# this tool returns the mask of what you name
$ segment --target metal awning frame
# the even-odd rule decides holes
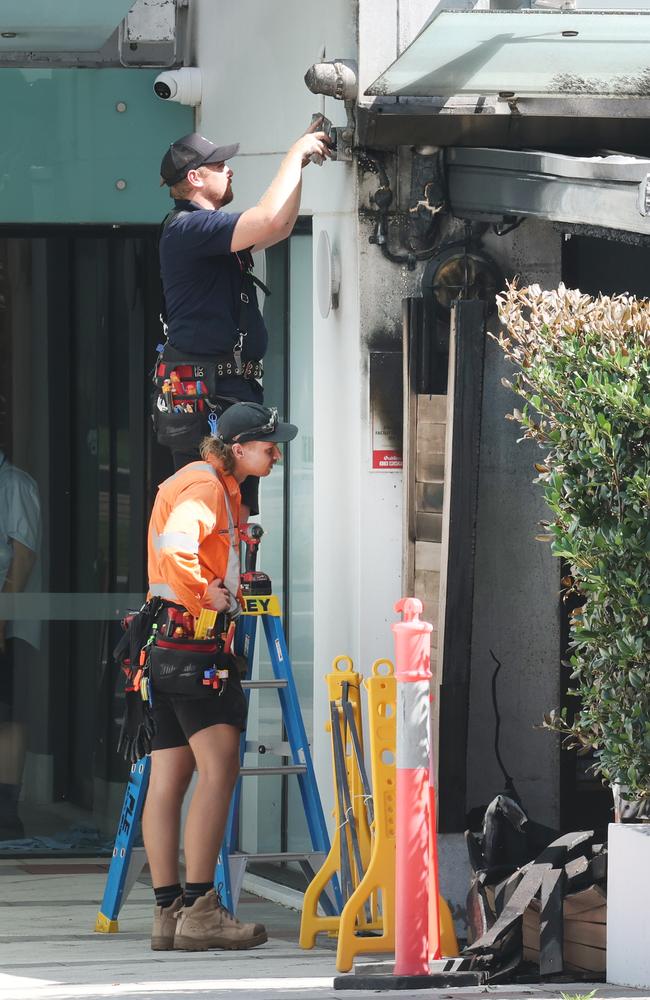
[[[445,165],[449,206],[452,213],[459,218],[489,221],[508,215],[516,217],[537,217],[557,224],[624,231],[648,239],[650,235],[650,159],[610,157],[591,159],[568,156],[543,150],[515,151],[506,149],[453,147],[446,150]]]
[[[357,111],[358,143],[373,148],[388,148],[401,145],[488,146],[513,149],[547,147],[578,153],[606,149],[645,155],[650,155],[650,99],[596,98],[525,98],[505,100],[477,95],[470,100],[466,94],[449,99],[380,99],[359,104]]]

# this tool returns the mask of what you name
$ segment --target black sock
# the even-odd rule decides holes
[[[182,889],[180,883],[176,884],[157,888],[154,887],[156,905],[163,908],[169,907],[178,897],[182,895]]]
[[[190,883],[186,883],[183,895],[183,902],[185,907],[191,907],[197,899],[207,894],[213,887],[213,882]]]

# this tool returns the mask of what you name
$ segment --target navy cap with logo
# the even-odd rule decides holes
[[[184,179],[189,171],[205,164],[223,162],[235,156],[239,149],[239,144],[218,146],[197,133],[190,133],[172,143],[162,159],[160,171],[161,175],[161,185],[172,186]]]
[[[218,418],[215,436],[225,444],[244,443],[251,441],[270,441],[278,443],[292,441],[299,431],[296,425],[279,421],[277,408],[269,408],[257,403],[239,402],[231,406]]]

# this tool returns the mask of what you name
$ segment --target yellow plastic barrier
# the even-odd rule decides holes
[[[340,916],[318,916],[317,908],[322,891],[334,875],[339,872],[342,835],[348,839],[349,856],[353,858],[350,839],[349,826],[340,812],[335,773],[333,772],[335,806],[334,810],[335,830],[331,848],[322,866],[306,890],[303,907],[299,943],[302,948],[313,948],[317,934],[324,931],[338,932]],[[344,722],[340,707],[338,715],[341,734],[343,739],[345,768],[352,801],[352,820],[356,825],[363,868],[366,870],[370,859],[371,837],[367,821],[362,784],[350,737]],[[363,745],[360,688],[362,676],[354,670],[353,662],[350,657],[342,655],[333,660],[332,670],[326,677],[329,701],[335,702],[340,706],[344,684],[348,685],[347,699],[351,706],[359,738]],[[376,912],[371,923],[363,919],[364,930],[374,930],[379,926]],[[364,872],[358,872],[353,860],[352,865],[354,884],[358,885]],[[331,732],[331,725],[328,721],[325,728]]]
[[[355,955],[361,952],[389,952],[394,950],[395,883],[395,819],[396,797],[395,775],[396,721],[396,686],[392,663],[387,660],[378,660],[373,664],[371,677],[365,681],[368,698],[368,710],[371,768],[374,810],[373,840],[370,861],[363,879],[344,907],[340,920],[336,966],[339,971],[350,971]],[[372,896],[381,915],[381,934],[371,937],[359,936],[358,919],[366,903]]]
[[[372,675],[363,683],[367,691],[372,790],[374,809],[374,820],[369,840],[369,857],[366,852],[364,827],[367,831],[362,786],[354,755],[346,742],[345,760],[348,779],[353,797],[353,809],[356,820],[365,872],[339,916],[318,916],[317,911],[318,902],[324,888],[333,875],[339,871],[341,836],[343,818],[339,814],[335,777],[335,816],[336,828],[330,853],[305,892],[299,943],[302,948],[313,948],[318,932],[338,933],[336,969],[344,973],[351,969],[356,955],[362,953],[392,953],[395,946],[395,820],[396,798],[396,684],[393,664],[388,660],[378,660],[373,664]],[[332,673],[327,676],[330,701],[340,701],[342,684],[346,682],[350,685],[348,699],[353,706],[358,731],[361,737],[360,675],[355,672],[350,657],[340,656],[334,661]],[[459,953],[451,913],[447,902],[440,896],[441,949],[444,957],[456,957]],[[366,903],[370,904],[372,919],[367,920]]]
[[[446,958],[452,958],[460,956],[459,949],[455,931],[453,919],[450,908],[446,900],[439,894],[440,943],[442,955]]]
[[[395,844],[396,768],[395,760],[396,740],[396,684],[393,664],[387,660],[378,660],[373,664],[372,676],[365,681],[368,698],[369,731],[374,812],[373,836],[371,857],[365,876],[344,907],[340,920],[336,966],[338,971],[345,972],[351,970],[356,954],[393,952],[395,945]],[[439,902],[442,954],[446,957],[457,957],[459,953],[451,912],[445,899],[440,895]],[[380,899],[380,936],[365,937],[359,933],[363,928],[360,918],[365,903],[371,896],[378,905]]]

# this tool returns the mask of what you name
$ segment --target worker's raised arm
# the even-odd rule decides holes
[[[300,205],[302,170],[314,153],[325,159],[331,155],[329,139],[324,132],[310,130],[298,139],[288,151],[275,178],[256,206],[243,212],[234,228],[231,246],[232,252],[248,249],[260,250],[278,243],[289,235],[296,221]]]

